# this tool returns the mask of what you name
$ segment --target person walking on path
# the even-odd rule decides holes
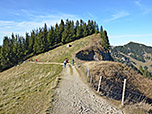
[[[67,64],[69,60],[67,59],[69,58],[66,58],[66,62]]]
[[[37,59],[35,59],[35,63],[37,63]]]
[[[64,67],[66,67],[66,58],[64,61]]]
[[[74,59],[72,59],[72,64],[74,67]]]

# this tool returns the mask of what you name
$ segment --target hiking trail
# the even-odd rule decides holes
[[[69,64],[68,66],[67,64],[66,68],[63,69],[63,74],[62,79],[55,91],[55,93],[51,107],[47,110],[47,114],[124,114],[122,111],[108,104],[104,101],[95,95],[91,90],[81,79],[77,71],[73,65],[72,67],[73,73],[71,76]]]

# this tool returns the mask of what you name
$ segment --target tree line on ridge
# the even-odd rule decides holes
[[[11,67],[18,64],[18,63],[23,61],[29,57],[35,55],[45,52],[58,45],[60,45],[68,43],[77,39],[83,38],[84,37],[95,33],[95,34],[99,33],[98,23],[97,25],[96,21],[90,20],[89,19],[87,23],[80,19],[80,21],[77,20],[75,24],[74,21],[70,20],[67,19],[65,23],[61,18],[61,21],[58,25],[56,22],[56,25],[49,28],[48,29],[46,24],[44,24],[44,27],[34,30],[33,29],[30,33],[26,33],[25,38],[22,36],[16,34],[16,35],[12,33],[12,34],[10,37],[6,36],[4,37],[2,46],[0,46],[0,71],[2,71]],[[101,32],[104,34],[105,38],[107,34],[102,28],[102,30]]]

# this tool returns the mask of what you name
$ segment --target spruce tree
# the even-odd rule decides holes
[[[75,35],[74,22],[72,21],[70,21],[69,25],[70,23],[69,27],[70,25],[69,30],[69,36],[70,40],[68,41],[72,41],[75,40]]]
[[[82,27],[83,31],[83,37],[87,36],[88,35],[87,26],[85,22]]]
[[[28,50],[30,50],[27,52],[32,53],[34,49],[32,48],[34,48],[35,40],[36,35],[34,29],[31,33],[31,35],[29,39],[29,46]]]
[[[47,30],[47,26],[45,22],[43,32],[43,38],[44,42],[43,40],[44,44],[43,43],[44,46],[44,50],[48,50],[48,46],[47,37],[48,31]]]
[[[25,43],[24,47],[26,51],[25,50],[25,54],[28,54],[29,50],[29,41],[30,37],[28,33],[26,33],[25,39]]]
[[[92,19],[91,21],[91,29],[90,34],[93,34],[95,32],[94,27],[94,23]]]
[[[77,19],[76,24],[76,38],[80,38],[80,30],[79,21]]]
[[[103,37],[102,34],[103,36],[103,27],[101,25],[100,30],[100,36]]]
[[[92,32],[91,28],[92,30],[91,22],[92,21],[88,20],[88,33],[90,36]]]
[[[101,36],[101,44],[104,48],[105,50],[109,52],[110,48],[110,45],[109,40],[107,34],[108,33],[104,30],[103,34],[101,30],[100,32]]]
[[[55,44],[59,44],[57,43],[61,42],[60,35],[59,27],[57,23],[56,22],[55,29]]]
[[[51,28],[47,35],[47,39],[48,45],[49,47],[54,45],[54,41],[55,43],[54,38],[55,40],[54,35],[54,29],[51,25]]]
[[[82,19],[80,19],[80,38],[83,37],[83,23],[84,23]]]
[[[62,36],[62,34],[64,30],[64,22],[62,18],[59,26],[60,39],[60,43],[61,42]]]
[[[33,48],[34,54],[38,54],[44,52],[45,50],[45,44],[43,34],[42,29],[40,28],[39,32],[35,39],[34,46]]]
[[[98,26],[94,20],[94,31],[96,35],[99,31],[99,30]]]
[[[65,29],[64,30],[62,33],[62,40],[61,40],[64,45],[66,42],[66,40],[68,36],[68,31],[69,30]]]
[[[2,69],[5,69],[10,67],[11,63],[10,64],[9,51],[10,53],[9,48],[9,39],[6,35],[6,37],[4,37],[3,44],[1,51],[1,61]]]

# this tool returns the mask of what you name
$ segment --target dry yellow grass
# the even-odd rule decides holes
[[[57,82],[56,78],[59,76],[62,70],[62,66],[58,65],[43,65],[28,63],[26,63],[19,66],[15,67],[1,73],[0,76],[0,114],[6,113],[13,114],[32,114],[41,113],[41,114],[45,112],[53,94],[53,90],[56,86]]]
[[[138,74],[131,69],[125,65],[117,62],[101,61],[93,61],[89,62],[84,62],[84,65],[88,67],[90,69],[90,73],[95,75],[94,83],[96,78],[98,83],[99,77],[99,76],[103,76],[103,78],[107,80],[109,79],[113,80],[118,81],[116,77],[115,79],[114,73],[117,73],[117,77],[121,78],[121,77],[125,76],[127,78],[127,82],[126,87],[127,87],[126,91],[134,92],[136,95],[135,90],[138,90],[143,94],[149,98],[152,99],[152,94],[151,90],[152,85],[152,81],[147,78],[144,77],[139,74]],[[128,104],[127,101],[128,99],[127,97],[125,100],[126,105],[123,107],[122,108],[126,113],[127,114],[149,114],[148,112],[152,110],[152,105],[143,101],[138,103],[138,102],[127,105]],[[110,100],[108,97],[107,101],[109,101],[117,106],[121,107],[121,101],[115,100],[110,98]],[[102,86],[103,84],[105,88],[106,86],[103,80],[102,81]],[[136,89],[133,91],[130,90],[134,88]],[[120,81],[123,83],[123,80]],[[118,74],[121,73],[121,75]],[[135,99],[130,99],[133,100]],[[130,94],[132,94],[131,92]]]

